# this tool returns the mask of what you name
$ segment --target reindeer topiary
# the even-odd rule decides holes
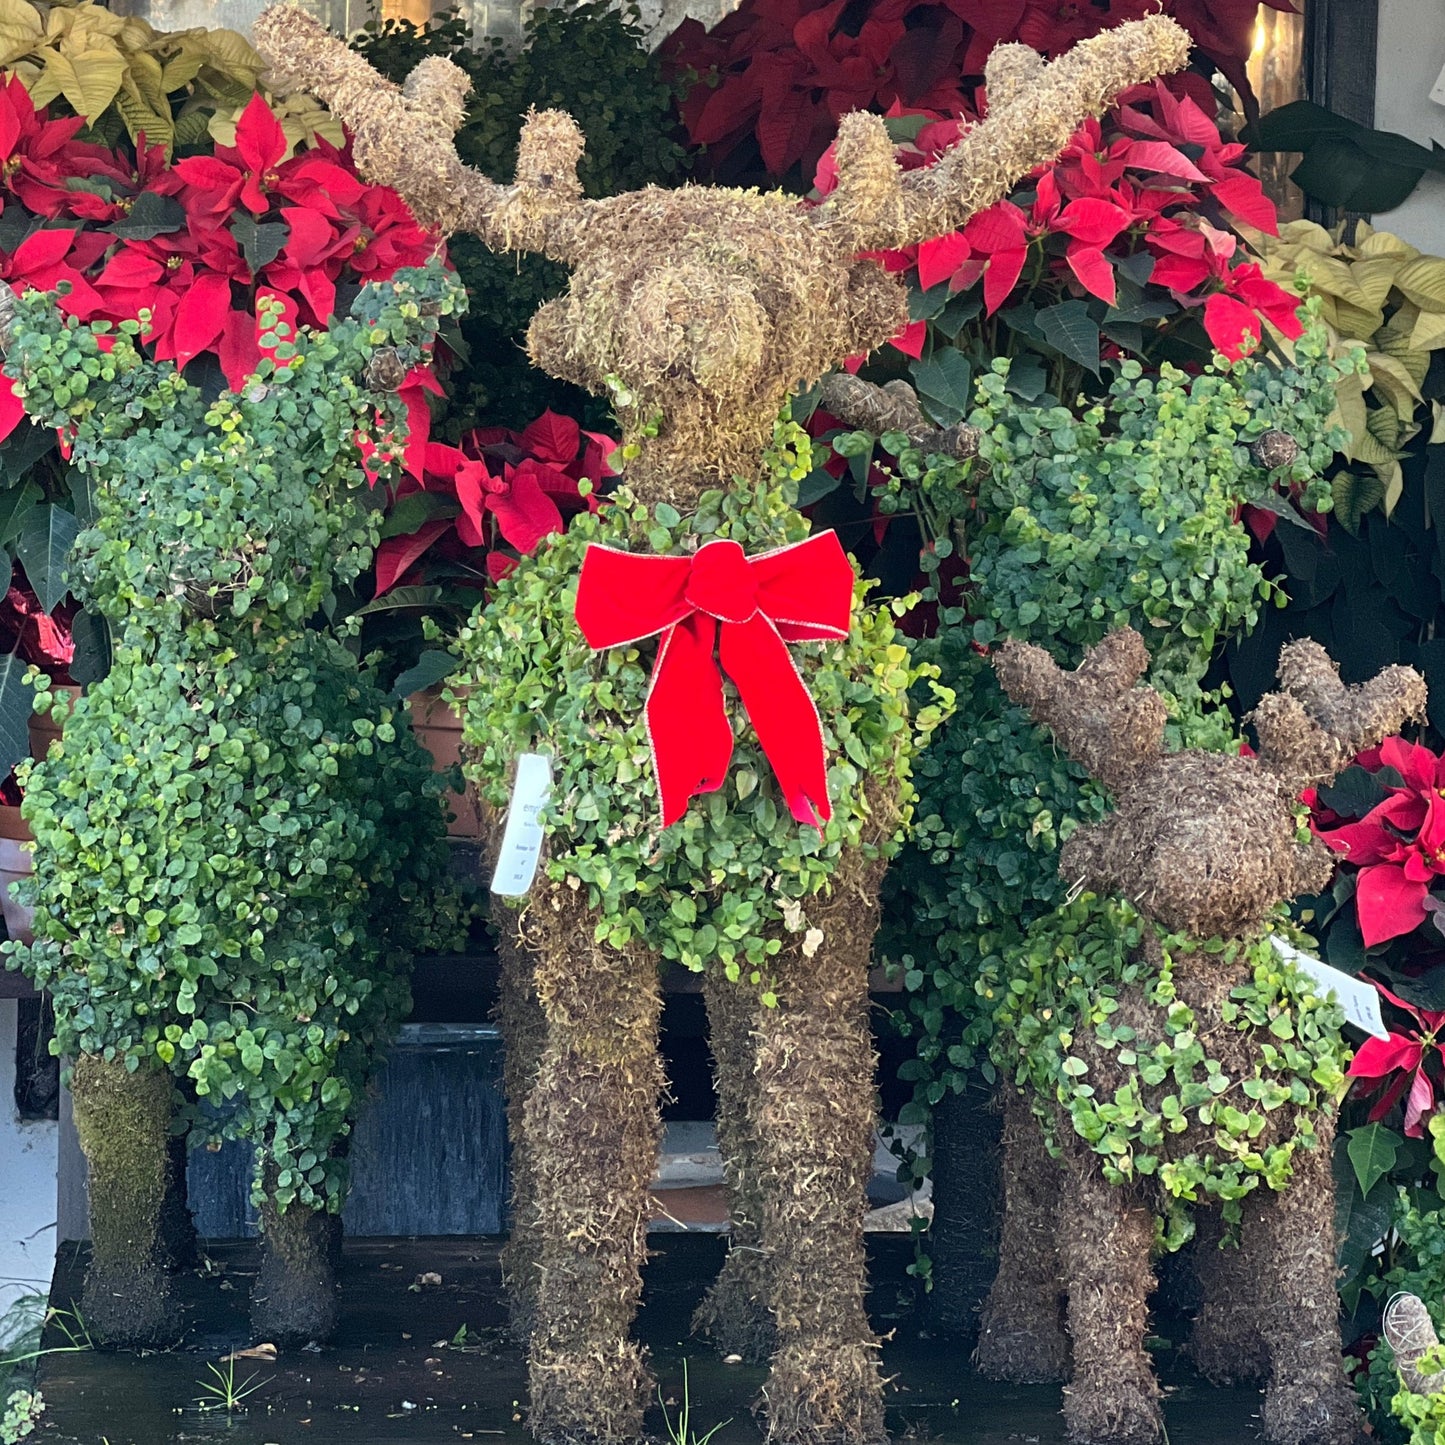
[[[584,200],[576,172],[583,137],[564,113],[533,113],[522,130],[514,185],[503,186],[464,166],[453,147],[468,81],[449,61],[427,59],[398,90],[296,7],[274,6],[257,22],[256,41],[279,72],[322,98],[351,129],[360,171],[397,188],[426,226],[475,233],[491,249],[541,252],[571,268],[570,291],[536,313],[527,342],[537,366],[611,399],[622,428],[627,491],[520,564],[462,638],[473,774],[493,804],[502,805],[517,752],[548,752],[555,772],[545,877],[504,935],[513,965],[524,951],[545,1023],[509,1076],[531,1084],[519,1113],[527,1166],[515,1186],[509,1284],[530,1335],[530,1428],[546,1441],[634,1441],[649,1388],[643,1354],[626,1337],[638,1301],[658,1125],[658,964],[666,958],[713,971],[714,1026],[739,1236],[761,1252],[734,1253],[704,1315],[722,1333],[774,1351],[764,1407],[772,1439],[870,1445],[884,1433],[876,1340],[866,1324],[861,1224],[873,1109],[866,978],[882,868],[909,816],[908,756],[941,709],[909,718],[906,692],[917,676],[886,612],[863,612],[836,539],[809,536],[788,490],[807,469],[806,438],[778,420],[795,388],[893,336],[906,319],[904,288],[859,252],[917,242],[954,229],[1066,145],[1079,123],[1129,87],[1186,62],[1188,37],[1162,16],[1124,26],[1047,65],[1025,46],[1002,46],[987,66],[992,115],[931,171],[902,174],[882,117],[851,114],[839,126],[837,190],[816,208],[781,193],[690,187]],[[757,1003],[726,1008],[721,983],[751,987]],[[660,828],[650,780],[655,767],[664,803]]]
[[[1361,1422],[1340,1361],[1330,1145],[1345,1063],[1338,1010],[1281,959],[1271,939],[1284,901],[1327,884],[1333,863],[1322,845],[1300,833],[1299,790],[1332,780],[1356,753],[1424,714],[1425,684],[1412,669],[1391,666],[1362,687],[1345,687],[1319,644],[1301,640],[1285,647],[1278,668],[1283,690],[1265,697],[1253,715],[1258,755],[1164,750],[1165,703],[1151,688],[1135,686],[1150,661],[1141,637],[1128,628],[1109,635],[1070,673],[1036,645],[1006,643],[995,659],[1002,686],[1115,796],[1115,812],[1064,844],[1062,876],[1110,903],[1084,896],[1036,928],[999,1007],[998,1060],[1025,1088],[1010,1095],[1005,1124],[1005,1214],[999,1276],[985,1308],[977,1361],[986,1374],[1019,1381],[1061,1377],[1073,1363],[1064,1409],[1070,1439],[1090,1445],[1152,1445],[1164,1437],[1156,1383],[1143,1345],[1157,1216],[1164,1216],[1164,1244],[1181,1244],[1192,1228],[1186,1204],[1215,1205],[1231,1240],[1199,1252],[1205,1299],[1190,1349],[1202,1372],[1219,1382],[1267,1379],[1264,1430],[1275,1445],[1352,1445]]]

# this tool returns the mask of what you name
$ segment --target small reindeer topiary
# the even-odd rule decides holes
[[[1159,1215],[1166,1247],[1190,1235],[1189,1204],[1218,1206],[1225,1242],[1199,1251],[1206,1301],[1193,1330],[1192,1357],[1214,1381],[1268,1380],[1263,1425],[1274,1445],[1353,1445],[1361,1422],[1340,1362],[1330,1146],[1345,1061],[1340,1012],[1281,958],[1269,935],[1283,925],[1281,903],[1327,884],[1333,863],[1321,844],[1301,834],[1297,800],[1301,788],[1333,779],[1356,753],[1424,714],[1425,684],[1412,669],[1392,666],[1361,687],[1345,687],[1319,644],[1295,641],[1280,656],[1281,691],[1265,697],[1254,714],[1258,755],[1164,750],[1165,702],[1152,689],[1135,685],[1150,661],[1141,637],[1128,628],[1109,635],[1070,673],[1036,645],[1006,643],[995,660],[1002,686],[1115,796],[1115,812],[1064,844],[1060,872],[1079,888],[1114,900],[1078,899],[1035,929],[1000,1008],[996,1056],[1025,1089],[1010,1094],[1005,1127],[1005,1215],[999,1275],[984,1312],[977,1362],[986,1374],[1016,1380],[1059,1378],[1073,1364],[1064,1404],[1069,1439],[1094,1445],[1153,1445],[1164,1437],[1158,1390],[1143,1343]]]

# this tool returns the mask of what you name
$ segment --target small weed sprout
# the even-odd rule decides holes
[[[662,1409],[669,1439],[676,1445],[706,1445],[721,1430],[731,1423],[731,1418],[716,1424],[705,1434],[699,1437],[691,1429],[691,1407],[688,1368],[688,1364],[685,1358],[682,1364],[683,1380],[681,1405],[675,1422],[669,1410],[660,1385],[658,1389],[658,1400]]]
[[[197,1407],[204,1413],[219,1412],[233,1413],[245,1408],[245,1401],[261,1388],[254,1373],[238,1383],[235,1378],[235,1360],[228,1357],[221,1365],[211,1364],[207,1366],[211,1379],[203,1379],[197,1382],[203,1393],[196,1400]]]
[[[31,1435],[45,1408],[43,1397],[39,1391],[15,1390],[6,1399],[4,1414],[0,1419],[0,1445],[15,1445]]]

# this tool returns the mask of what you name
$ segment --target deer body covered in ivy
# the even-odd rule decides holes
[[[1077,831],[1061,850],[1061,875],[1107,903],[1085,898],[1035,927],[1048,941],[1017,967],[1017,1006],[1005,1005],[994,1056],[1025,1088],[1005,1105],[1005,1213],[999,1275],[984,1311],[977,1361],[993,1376],[1019,1380],[1069,1377],[1064,1408],[1070,1439],[1084,1445],[1152,1445],[1164,1438],[1156,1384],[1144,1345],[1157,1213],[1181,1223],[1185,1204],[1214,1205],[1239,1238],[1202,1242],[1197,1255],[1206,1297],[1190,1346],[1197,1366],[1218,1382],[1265,1382],[1264,1432],[1275,1445],[1353,1445],[1361,1422],[1340,1362],[1330,1141],[1344,1076],[1338,1012],[1276,956],[1269,930],[1281,927],[1280,904],[1326,885],[1333,863],[1318,840],[1301,841],[1295,807],[1300,789],[1332,780],[1356,753],[1424,714],[1425,684],[1412,669],[1391,666],[1362,687],[1344,688],[1323,649],[1311,641],[1288,644],[1278,664],[1282,690],[1263,699],[1253,716],[1259,755],[1164,750],[1165,703],[1151,688],[1135,686],[1150,661],[1140,636],[1128,629],[1108,635],[1069,673],[1036,645],[1006,643],[995,661],[1005,692],[1051,730],[1064,750],[1114,793],[1117,809],[1100,824]]]
[[[241,1137],[257,1151],[253,1189],[266,1249],[251,1301],[257,1335],[284,1345],[325,1338],[336,1316],[331,1227],[346,1190],[345,1140],[368,1079],[407,1007],[406,965],[447,868],[444,829],[432,765],[365,667],[336,638],[310,625],[324,598],[363,570],[378,541],[379,513],[359,500],[369,488],[360,438],[372,441],[371,470],[385,474],[398,460],[405,409],[383,377],[422,363],[459,290],[436,263],[364,290],[331,329],[290,334],[271,316],[269,355],[242,391],[209,396],[169,363],[147,357],[135,321],[111,330],[65,318],[46,296],[0,294],[0,352],[34,422],[60,429],[72,444],[71,463],[91,484],[95,515],[75,546],[70,575],[77,596],[107,620],[115,643],[112,669],[76,703],[60,743],[28,772],[24,810],[35,834],[35,938],[19,962],[54,998],[58,1041],[76,1061],[73,1084],[76,1125],[90,1164],[91,1256],[84,1311],[99,1339],[123,1345],[174,1340],[158,1236],[175,1108],[196,1135]]]
[[[463,638],[474,776],[502,804],[510,750],[551,750],[558,770],[547,873],[520,914],[502,919],[503,954],[526,957],[546,1026],[525,1031],[537,1052],[511,1076],[532,1081],[525,1100],[509,1104],[528,1161],[517,1181],[508,1283],[529,1335],[530,1428],[547,1442],[635,1440],[649,1386],[643,1354],[627,1337],[638,1299],[658,1127],[658,953],[706,968],[737,1244],[702,1318],[721,1338],[773,1357],[763,1408],[773,1440],[868,1445],[885,1437],[876,1342],[865,1319],[861,1219],[871,1154],[873,1060],[867,1025],[867,963],[883,862],[906,820],[909,729],[890,622],[861,616],[796,648],[796,668],[814,693],[823,741],[837,744],[857,713],[824,705],[819,687],[843,687],[878,724],[851,764],[804,797],[780,798],[762,761],[723,808],[695,809],[661,833],[632,778],[649,745],[618,699],[643,700],[633,646],[589,661],[575,622],[555,601],[577,589],[577,527],[521,564]],[[777,482],[777,422],[794,390],[895,335],[907,318],[904,287],[859,252],[922,241],[957,227],[1063,148],[1085,116],[1100,114],[1120,92],[1186,62],[1187,35],[1162,16],[1120,27],[1047,65],[1025,46],[1001,46],[987,66],[992,115],[933,170],[903,174],[881,117],[851,114],[839,125],[837,190],[816,208],[781,193],[690,187],[585,199],[576,173],[584,139],[565,113],[533,113],[522,128],[514,183],[501,184],[464,166],[451,141],[464,115],[467,77],[447,60],[428,58],[397,88],[295,6],[272,6],[256,24],[256,41],[280,75],[323,99],[352,131],[357,165],[370,180],[395,186],[426,226],[475,234],[492,249],[541,252],[570,268],[570,288],[533,317],[527,347],[539,368],[610,398],[622,426],[627,495],[582,529],[628,549],[722,558],[709,541],[788,549],[807,535]],[[716,721],[707,741],[716,760],[692,792],[729,787],[726,762],[758,747],[754,728]],[[728,670],[728,624],[749,622],[722,609],[721,664]],[[787,812],[819,828],[815,844],[788,823]],[[720,569],[739,582],[740,551]],[[673,913],[653,905],[677,887]],[[622,738],[606,757],[599,738]]]

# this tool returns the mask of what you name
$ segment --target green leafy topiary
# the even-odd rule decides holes
[[[349,316],[324,333],[272,331],[273,350],[241,392],[210,399],[167,364],[146,360],[135,344],[138,325],[82,327],[35,294],[20,303],[6,365],[35,420],[67,430],[75,466],[91,483],[96,521],[77,541],[76,592],[108,618],[117,638],[113,671],[75,703],[59,747],[26,771],[24,814],[35,834],[34,944],[17,950],[22,968],[56,999],[56,1049],[187,1077],[208,1111],[191,1125],[258,1143],[257,1200],[268,1177],[273,1205],[339,1209],[346,1167],[337,1152],[364,1084],[407,1003],[404,963],[427,932],[447,933],[448,912],[426,916],[447,869],[437,782],[428,759],[371,677],[341,641],[306,626],[335,584],[366,566],[379,528],[363,464],[385,475],[404,441],[404,407],[384,382],[421,362],[460,291],[437,263],[362,291]]]
[[[709,537],[736,536],[752,553],[799,541],[809,526],[790,504],[789,490],[809,469],[809,441],[796,425],[781,424],[765,478],[757,487],[704,493],[695,514],[685,519],[665,503],[649,510],[622,492],[597,515],[580,517],[498,584],[487,607],[457,641],[465,666],[457,676],[475,778],[493,804],[505,803],[514,757],[524,749],[551,753],[556,780],[543,820],[552,841],[547,863],[549,877],[579,879],[597,916],[597,936],[619,949],[637,937],[691,969],[718,962],[730,976],[765,982],[766,959],[780,950],[780,932],[804,927],[804,902],[822,889],[844,851],[861,846],[892,852],[912,811],[911,758],[952,705],[952,694],[935,684],[936,669],[912,662],[888,609],[858,608],[848,641],[789,648],[818,707],[829,755],[833,817],[822,830],[797,825],[780,803],[769,766],[733,694],[736,754],[726,784],[666,831],[660,828],[656,788],[643,717],[654,644],[591,652],[573,619],[578,569],[590,542],[670,555],[689,551]],[[891,813],[873,817],[869,780],[889,784]],[[933,694],[914,712],[907,694],[916,682]]]
[[[1296,1148],[1316,1146],[1310,1111],[1333,1107],[1343,1091],[1350,1048],[1341,1038],[1342,1010],[1281,957],[1268,937],[1199,944],[1182,935],[1164,935],[1125,901],[1085,895],[1036,923],[996,972],[987,972],[975,983],[982,1007],[992,1015],[992,1056],[1002,1071],[1027,1090],[1053,1149],[1061,1114],[1102,1161],[1103,1176],[1116,1185],[1153,1175],[1165,1199],[1189,1204],[1208,1198],[1222,1201],[1225,1218],[1239,1220],[1239,1201],[1262,1183],[1275,1190],[1285,1187]],[[1223,1069],[1198,1031],[1196,1015],[1175,993],[1173,967],[1201,951],[1219,973],[1247,963],[1253,975],[1232,990],[1220,1010],[1220,1022],[1242,1033],[1267,1035],[1249,1057],[1250,1075]],[[1080,1042],[1107,1053],[1130,1078],[1108,1098],[1096,1091]],[[1157,1029],[1149,1035],[1115,1018],[1124,991],[1132,987],[1157,1011]],[[1195,1130],[1188,1155],[1160,1158],[1165,1136]],[[1163,1242],[1177,1248],[1193,1231],[1177,1208]],[[1290,1133],[1266,1136],[1271,1114],[1288,1104]],[[1162,961],[1151,964],[1141,949],[1146,929],[1157,932]]]
[[[908,999],[894,1018],[918,1050],[902,1071],[916,1087],[904,1121],[918,1121],[976,1065],[993,1077],[986,1049],[993,1013],[979,1005],[975,984],[1019,948],[1027,928],[1064,899],[1056,851],[1077,825],[1102,817],[1105,797],[1000,690],[982,650],[1004,635],[1038,643],[1069,665],[1114,627],[1131,624],[1145,634],[1154,660],[1149,680],[1172,704],[1171,744],[1220,748],[1227,742],[1222,710],[1207,709],[1203,682],[1214,652],[1227,635],[1253,627],[1261,602],[1284,600],[1248,553],[1250,538],[1237,519],[1243,502],[1263,500],[1277,511],[1276,484],[1306,488],[1317,502],[1333,442],[1328,425],[1336,370],[1316,325],[1298,344],[1288,367],[1261,360],[1216,364],[1192,379],[1166,365],[1155,379],[1125,362],[1106,399],[1077,415],[1065,407],[1026,407],[1009,392],[1007,361],[980,380],[971,421],[982,432],[975,462],[923,457],[900,436],[884,438],[897,457],[898,506],[945,524],[923,566],[936,578],[956,547],[968,555],[968,587],[959,601],[939,606],[939,634],[922,652],[965,701],[917,767],[916,832],[890,873],[881,953],[903,967]],[[1253,463],[1248,444],[1269,429],[1284,430],[1302,443],[1297,459],[1277,476]],[[946,501],[949,468],[957,501]]]

